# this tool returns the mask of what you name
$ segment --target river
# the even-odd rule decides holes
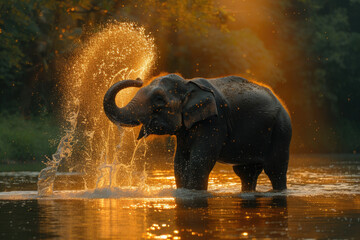
[[[41,197],[36,192],[37,172],[0,172],[0,239],[235,239],[248,238],[325,239],[359,239],[360,233],[360,155],[292,155],[290,161],[288,176],[288,190],[284,192],[271,192],[270,182],[264,173],[260,174],[256,193],[242,193],[240,181],[229,166],[217,164],[210,177],[208,191],[175,190],[173,172],[171,163],[147,171],[146,185],[141,188],[121,187],[84,190],[81,181],[81,176],[69,174],[58,174],[53,196]]]

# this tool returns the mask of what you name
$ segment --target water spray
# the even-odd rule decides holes
[[[136,141],[135,133],[138,129],[120,129],[108,120],[103,111],[102,104],[103,97],[108,88],[116,82],[126,79],[147,78],[151,72],[155,59],[155,48],[154,39],[145,33],[145,29],[130,23],[113,22],[106,25],[99,32],[94,34],[85,42],[81,44],[81,48],[75,53],[73,58],[64,70],[62,85],[64,99],[63,114],[69,126],[64,126],[65,134],[61,139],[56,152],[46,163],[46,167],[40,172],[38,180],[38,192],[40,196],[47,196],[52,194],[55,179],[60,165],[66,165],[66,168],[83,176],[86,185],[90,188],[119,187],[118,179],[120,171],[125,178],[128,185],[135,185],[134,174],[135,160],[141,146],[145,145],[145,141]],[[116,99],[117,105],[122,107],[135,93],[134,89],[125,89]]]

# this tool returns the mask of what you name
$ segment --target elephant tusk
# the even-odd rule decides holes
[[[149,134],[148,134],[144,125],[143,125],[140,130],[139,134],[137,138],[137,140],[139,140],[144,137],[146,138]]]

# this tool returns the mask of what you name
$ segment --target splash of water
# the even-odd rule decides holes
[[[59,166],[62,161],[70,157],[72,153],[72,145],[71,145],[76,128],[77,121],[76,120],[78,116],[79,112],[79,101],[75,100],[74,104],[76,107],[76,112],[71,112],[67,120],[70,125],[69,129],[65,130],[65,135],[61,139],[56,152],[52,155],[52,159],[47,158],[46,167],[42,169],[38,177],[38,184],[37,182],[38,190],[38,194],[41,196],[48,196],[53,194],[53,188],[56,175]]]
[[[141,152],[147,151],[145,141],[140,142],[136,141],[135,132],[139,129],[119,129],[107,119],[103,111],[102,103],[104,94],[111,85],[120,80],[140,78],[145,79],[149,75],[155,60],[155,49],[154,40],[145,33],[145,29],[130,23],[124,23],[114,22],[105,26],[98,32],[90,36],[87,42],[83,42],[65,68],[61,85],[64,100],[62,108],[66,124],[64,125],[65,135],[61,140],[56,152],[47,163],[47,167],[40,172],[38,183],[38,195],[51,195],[56,174],[60,166],[71,172],[81,172],[87,187],[91,188],[114,187],[122,184],[133,185],[137,182],[141,183],[145,173],[136,175],[135,159],[142,156]],[[135,88],[125,89],[116,98],[117,106],[124,106],[136,92]]]

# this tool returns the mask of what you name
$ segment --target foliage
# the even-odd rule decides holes
[[[5,163],[0,162],[0,172],[13,172],[32,171],[40,171],[44,168],[45,164],[41,162],[30,162],[25,163],[19,162],[3,162]]]
[[[158,65],[159,71],[177,72],[188,78],[199,76],[206,77],[214,77],[233,74],[241,74],[250,78],[262,79],[264,82],[274,84],[285,81],[280,70],[274,63],[270,53],[263,43],[251,29],[241,29],[237,31],[230,31],[227,24],[235,19],[223,8],[218,6],[215,1],[204,0],[188,1],[168,1],[148,0],[143,2],[139,6],[144,8],[140,19],[154,35],[161,54],[161,58]]]
[[[269,84],[273,86],[285,81],[281,71],[274,63],[273,57],[269,50],[264,45],[262,41],[249,29],[244,29],[223,33],[219,30],[213,29],[207,33],[207,37],[202,37],[197,39],[193,36],[183,36],[183,38],[189,38],[184,41],[186,43],[190,42],[194,43],[187,47],[186,52],[190,53],[186,62],[189,66],[185,66],[190,76],[216,77],[233,74],[239,74],[251,79],[258,79],[265,83]],[[185,69],[181,72],[186,72]]]
[[[358,90],[360,86],[360,71],[358,67],[360,52],[360,28],[351,25],[351,21],[358,21],[360,18],[350,19],[353,11],[360,8],[359,2],[353,1],[320,1],[315,4],[312,2],[307,2],[311,17],[309,20],[311,35],[313,36],[310,40],[308,52],[315,67],[313,70],[313,76],[316,80],[317,85],[315,90],[318,97],[318,104],[322,106],[326,103],[330,103],[332,112],[338,115],[344,108],[349,110],[356,105],[359,106],[359,101],[360,94]],[[360,112],[353,112],[349,115],[357,114],[356,117],[360,119]]]
[[[24,119],[21,115],[6,115],[2,114],[0,118],[0,160],[3,162],[12,161],[31,162],[45,160],[43,155],[52,156],[50,155],[56,151],[56,138],[58,138],[59,131],[58,127],[54,122],[47,118],[36,117],[29,120]]]
[[[322,120],[321,125],[329,125],[328,135],[334,132],[336,137],[341,140],[334,146],[337,151],[359,151],[360,135],[356,134],[360,132],[360,127],[358,123],[360,119],[360,70],[359,66],[360,58],[360,19],[358,12],[360,9],[360,2],[351,0],[345,1],[341,0],[327,1],[312,1],[302,0],[303,7],[307,9],[306,22],[298,25],[301,29],[300,34],[308,36],[307,46],[302,48],[305,50],[311,66],[308,70],[309,79],[304,82],[312,87],[308,89],[315,105],[312,107],[328,117]]]
[[[1,13],[0,18],[0,96],[1,103],[0,110],[6,109],[15,112],[20,110],[23,114],[28,115],[32,113],[51,111],[54,99],[52,91],[56,85],[56,67],[54,66],[56,58],[60,55],[68,52],[82,32],[81,27],[82,19],[89,19],[90,23],[93,19],[90,15],[95,11],[99,19],[105,12],[100,7],[109,7],[107,3],[111,1],[102,1],[99,5],[90,3],[93,1],[74,0],[61,1],[45,0],[17,0],[15,1],[1,1],[0,6]],[[8,96],[16,96],[11,99]]]
[[[359,138],[360,127],[358,123],[360,119],[360,31],[360,0],[316,0],[277,1],[255,0],[234,1],[244,14],[236,17],[232,14],[233,9],[221,8],[221,0],[107,0],[103,1],[81,0],[17,0],[0,2],[0,111],[14,113],[16,117],[3,118],[0,122],[5,132],[0,132],[0,142],[8,149],[6,158],[18,157],[24,159],[32,158],[30,152],[43,151],[37,146],[28,144],[42,129],[32,121],[21,120],[20,115],[37,118],[43,115],[49,116],[55,113],[60,100],[57,85],[61,80],[59,72],[62,62],[69,57],[74,49],[102,24],[112,19],[135,22],[145,26],[156,40],[159,56],[156,73],[163,72],[177,72],[188,78],[200,76],[209,77],[233,74],[238,74],[264,82],[272,86],[286,102],[291,112],[294,126],[293,145],[295,151],[360,151]],[[15,145],[5,139],[19,141],[18,150]],[[257,11],[262,14],[256,15],[250,11]],[[256,6],[249,10],[248,6]],[[21,127],[27,129],[21,132]],[[25,154],[27,148],[31,149]]]

